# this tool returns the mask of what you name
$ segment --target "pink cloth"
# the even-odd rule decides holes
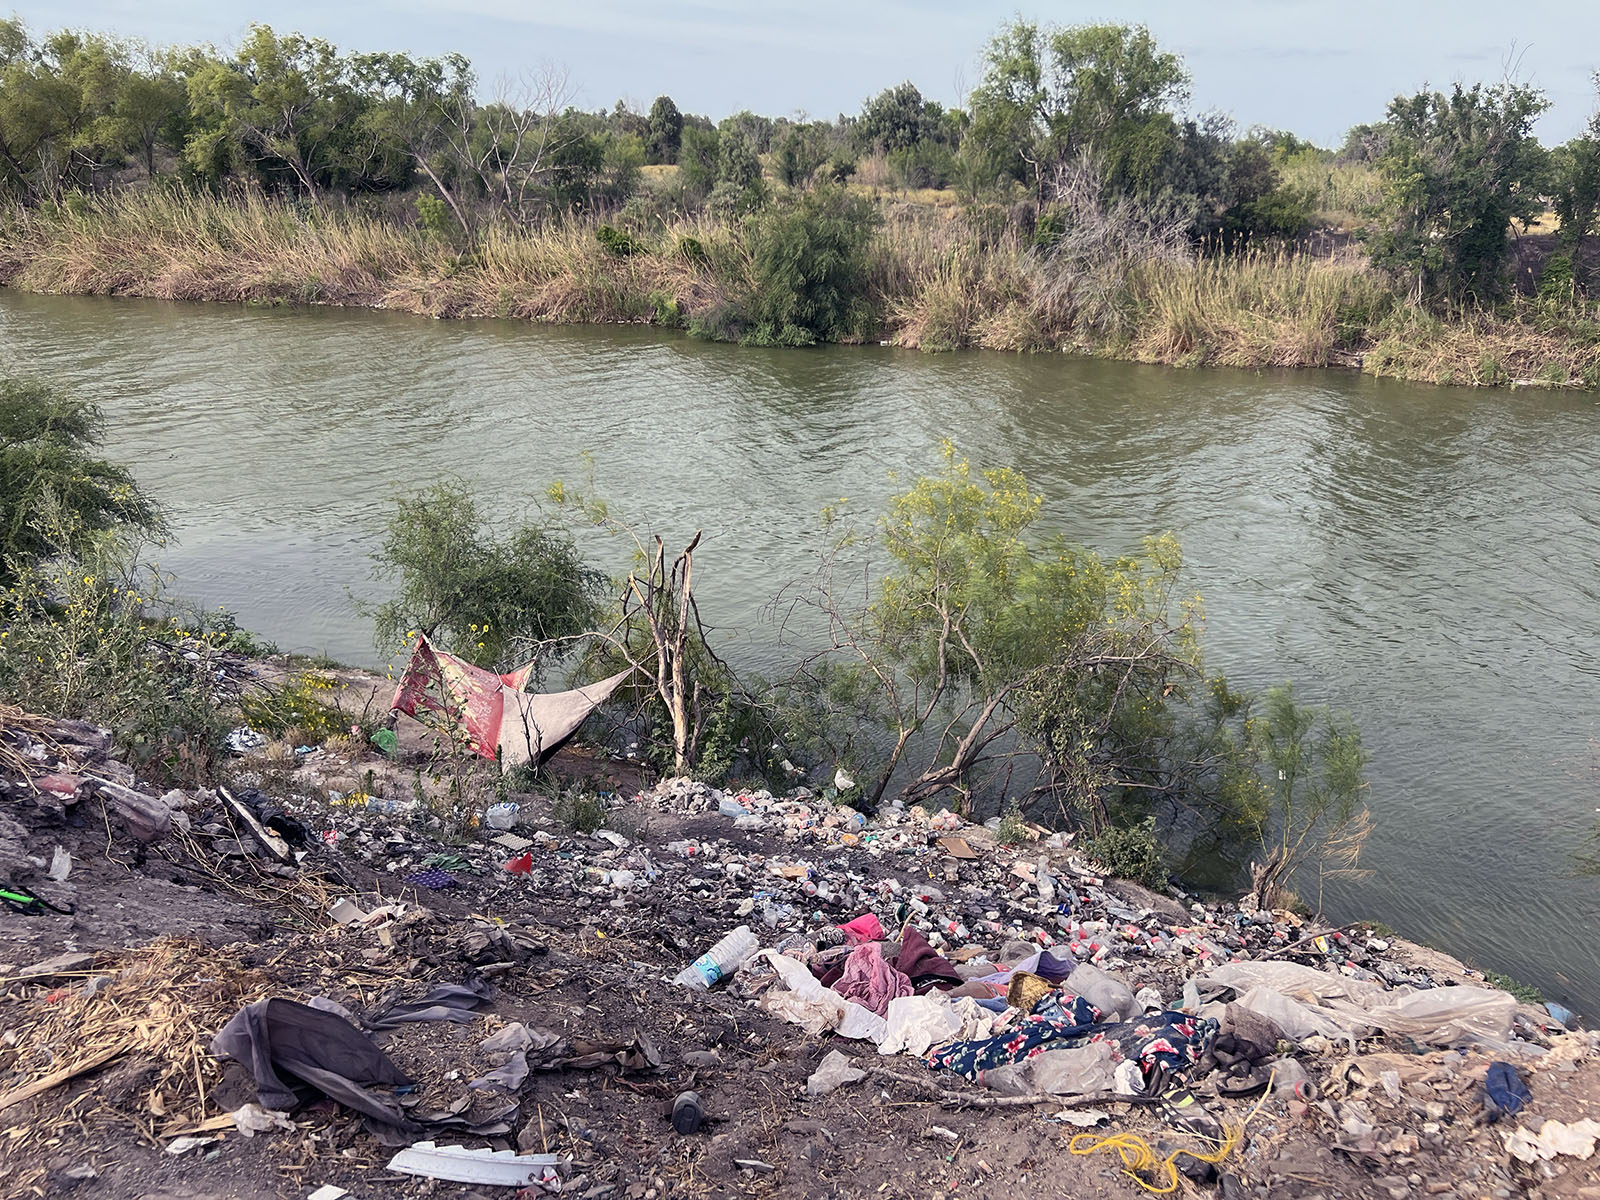
[[[883,958],[880,947],[875,943],[866,943],[856,947],[846,961],[841,978],[832,986],[838,994],[861,1005],[880,1016],[886,1016],[890,1001],[896,998],[912,996],[913,992],[911,981]]]
[[[870,912],[839,926],[846,935],[852,945],[859,945],[866,942],[878,942],[884,940],[884,931],[877,916]]]

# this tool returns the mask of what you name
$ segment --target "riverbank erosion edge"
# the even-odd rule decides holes
[[[954,208],[881,201],[881,219],[867,245],[860,325],[838,341],[872,340],[930,352],[981,349],[1021,352],[1069,351],[1155,364],[1246,368],[1357,368],[1378,376],[1449,386],[1600,387],[1600,326],[1584,306],[1518,298],[1495,310],[1461,309],[1448,316],[1404,302],[1391,281],[1350,248],[1320,254],[1279,250],[1210,257],[1072,259],[1045,255],[1021,232]],[[354,209],[285,204],[248,193],[230,197],[154,190],[98,196],[61,210],[13,209],[0,222],[0,283],[23,291],[233,303],[360,306],[438,318],[495,318],[569,324],[646,324],[729,337],[729,314],[762,288],[744,224],[699,216],[606,238],[598,221],[573,218],[533,228],[491,227],[467,247],[421,228]]]

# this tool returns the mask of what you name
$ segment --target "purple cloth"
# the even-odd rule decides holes
[[[1007,986],[1012,975],[1017,972],[1031,972],[1054,984],[1062,983],[1079,964],[1071,952],[1045,950],[1032,955],[1012,966],[1003,968],[992,975],[980,977],[979,982],[991,984],[1003,989]]]

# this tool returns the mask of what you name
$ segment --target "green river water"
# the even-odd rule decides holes
[[[1596,697],[1600,684],[1600,410],[1591,395],[1440,390],[1335,373],[1189,372],[1056,356],[926,355],[874,347],[771,351],[712,345],[650,330],[538,327],[331,310],[266,310],[0,293],[0,364],[42,374],[101,401],[109,417],[108,446],[173,513],[178,541],[160,560],[194,600],[223,605],[280,646],[366,663],[379,657],[349,594],[374,595],[367,562],[394,491],[453,471],[476,485],[489,512],[512,517],[592,454],[599,493],[672,536],[707,531],[696,565],[702,608],[735,664],[770,667],[786,656],[766,608],[778,588],[814,568],[819,509],[843,496],[868,513],[895,488],[889,476],[933,470],[946,435],[977,463],[1017,465],[1046,499],[1047,523],[1100,550],[1133,549],[1147,532],[1174,531],[1187,554],[1187,587],[1205,596],[1207,664],[1247,687],[1293,678],[1299,696],[1350,711],[1372,752],[1370,803],[1379,824],[1366,859],[1377,875],[1331,896],[1330,916],[1379,918],[1405,934],[1533,983],[1575,1009],[1600,1012],[1600,880],[1571,877],[1570,855],[1595,821],[1600,792]],[[608,570],[626,563],[622,546],[594,544]]]

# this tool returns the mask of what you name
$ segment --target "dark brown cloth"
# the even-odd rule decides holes
[[[933,990],[946,991],[964,982],[950,962],[938,954],[919,930],[908,924],[902,932],[902,947],[892,966],[911,980],[915,994],[921,995]]]

